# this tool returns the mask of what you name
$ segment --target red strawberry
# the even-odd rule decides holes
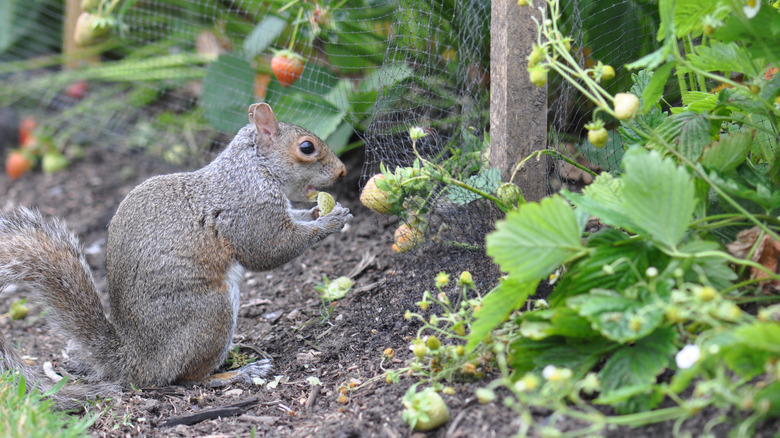
[[[288,50],[284,50],[276,53],[271,62],[271,68],[274,75],[283,87],[288,87],[300,77],[304,69],[305,63],[303,58],[299,55]]]
[[[19,124],[19,144],[24,145],[28,143],[28,139],[33,136],[33,131],[37,125],[35,118],[31,116],[22,119]]]
[[[65,94],[70,97],[79,100],[83,98],[86,94],[88,87],[87,81],[78,81],[69,85],[65,90]]]
[[[19,150],[13,150],[7,155],[6,166],[6,174],[12,179],[18,179],[20,176],[32,168],[32,162],[24,153]]]

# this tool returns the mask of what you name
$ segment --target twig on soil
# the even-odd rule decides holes
[[[447,430],[446,436],[453,436],[455,431],[467,413],[470,409],[471,408],[468,408],[461,410],[451,423]]]
[[[369,266],[373,263],[377,255],[365,252],[362,257],[358,264],[347,274],[347,277],[353,279],[365,270]]]
[[[196,413],[173,418],[161,424],[160,427],[166,427],[180,425],[192,425],[207,420],[223,417],[237,416],[243,414],[249,406],[258,402],[259,397],[251,397],[242,401],[229,405],[221,407],[204,410]]]
[[[239,416],[238,420],[247,422],[264,424],[268,425],[272,425],[280,419],[279,417],[271,416],[257,416],[244,414]]]
[[[309,396],[306,401],[305,406],[306,412],[311,411],[312,408],[321,390],[322,385],[317,384],[313,386]]]
[[[364,294],[365,293],[377,288],[378,287],[383,285],[387,281],[384,278],[379,281],[366,285],[359,287],[355,289],[351,292],[350,297],[354,299]]]

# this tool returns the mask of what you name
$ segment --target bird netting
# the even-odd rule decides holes
[[[499,173],[487,166],[490,118],[490,0],[83,0],[7,0],[0,12],[0,106],[6,113],[3,124],[15,126],[20,119],[35,118],[37,138],[47,147],[71,156],[88,143],[113,143],[157,153],[169,160],[183,162],[225,145],[237,129],[247,123],[246,110],[252,102],[267,101],[281,120],[303,125],[325,139],[337,153],[366,145],[365,178],[379,171],[380,162],[391,172],[398,168],[412,169],[416,159],[445,170],[450,177],[490,193],[499,183]],[[657,31],[657,6],[651,1],[562,0],[562,27],[573,39],[572,50],[584,66],[599,60],[617,67],[653,50]],[[479,248],[499,211],[463,188],[428,180],[423,190],[405,200],[406,220],[423,220],[434,240]],[[591,120],[592,107],[571,85],[552,77],[549,82],[548,145],[593,170],[615,169],[623,152],[618,138],[611,137],[605,149],[596,150],[584,140],[584,124]],[[589,182],[589,174],[564,162],[551,159],[547,191]],[[630,75],[619,68],[609,91],[621,91],[630,85]],[[411,127],[420,127],[426,135],[413,143],[408,133]],[[281,72],[274,70],[274,58],[287,57]],[[299,78],[295,71],[295,61],[305,64]],[[525,70],[526,59],[508,61]],[[18,146],[6,138],[6,148]]]

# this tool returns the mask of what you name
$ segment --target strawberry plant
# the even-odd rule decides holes
[[[691,0],[659,1],[660,48],[626,67],[634,70],[630,89],[614,95],[603,88],[605,66],[579,67],[558,24],[561,14],[557,0],[547,0],[550,18],[539,20],[539,40],[529,60],[529,76],[554,75],[575,85],[596,107],[588,138],[596,146],[616,142],[624,151],[620,171],[601,174],[580,193],[566,192],[510,210],[487,238],[487,252],[507,275],[481,302],[467,336],[466,355],[485,347],[485,339],[504,334],[507,346],[492,349],[500,376],[476,396],[491,403],[499,386],[512,393],[502,403],[514,407],[526,421],[521,433],[554,434],[558,419],[567,416],[585,422],[583,429],[567,432],[567,436],[593,435],[610,425],[637,426],[659,421],[683,421],[707,406],[731,414],[713,418],[708,428],[729,420],[736,436],[748,436],[761,421],[780,415],[780,372],[780,317],[780,257],[774,248],[780,248],[780,159],[776,153],[779,138],[780,79],[768,73],[780,63],[780,11],[767,3],[722,0],[705,4]],[[555,288],[544,303],[531,310],[520,310],[542,281],[555,282]],[[543,424],[533,423],[530,409],[536,405],[556,412]],[[610,405],[617,414],[608,416],[592,405]],[[663,95],[681,93],[681,102],[667,102]],[[679,46],[701,36],[700,43]],[[740,81],[723,72],[740,73]]]

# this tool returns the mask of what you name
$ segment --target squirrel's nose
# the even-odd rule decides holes
[[[337,179],[340,180],[344,178],[346,176],[347,172],[345,165],[342,163],[339,169],[339,172],[337,176]]]

